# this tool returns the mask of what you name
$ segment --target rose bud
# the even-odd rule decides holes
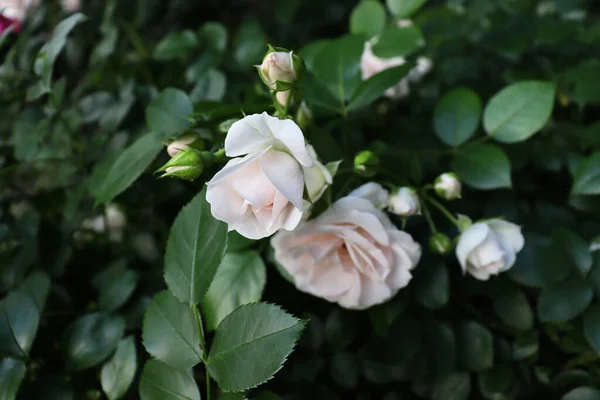
[[[444,199],[449,200],[457,199],[461,197],[461,191],[462,187],[460,182],[457,177],[454,173],[445,173],[437,177],[434,183],[434,188],[437,195]]]
[[[418,214],[420,214],[420,205],[419,196],[413,188],[407,187],[401,187],[389,197],[388,208],[391,213],[401,216],[406,217]]]

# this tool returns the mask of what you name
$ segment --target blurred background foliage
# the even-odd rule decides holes
[[[299,292],[277,273],[267,246],[232,235],[228,252],[257,251],[265,257],[267,274],[258,274],[258,292],[264,287],[263,300],[280,304],[290,313],[311,320],[297,348],[275,379],[248,396],[264,399],[429,399],[438,400],[538,398],[600,399],[600,273],[600,258],[589,250],[589,241],[600,233],[600,158],[589,156],[600,149],[600,126],[597,122],[600,100],[600,5],[592,0],[430,0],[412,17],[428,44],[417,52],[433,59],[434,70],[401,101],[380,100],[343,117],[319,117],[307,135],[325,162],[342,158],[348,163],[359,150],[382,147],[383,180],[419,184],[456,165],[457,147],[448,147],[435,135],[434,112],[443,95],[461,85],[472,89],[484,103],[504,86],[520,80],[538,79],[556,82],[557,94],[552,119],[539,134],[525,142],[498,145],[508,157],[512,186],[490,191],[472,184],[452,210],[475,218],[502,216],[525,227],[526,245],[511,272],[485,283],[463,277],[455,259],[429,256],[416,268],[413,282],[388,303],[363,312],[351,312]],[[197,114],[189,127],[216,144],[221,140],[219,111],[269,107],[269,96],[254,72],[270,43],[299,51],[313,42],[348,34],[350,14],[358,2],[342,0],[118,1],[89,0],[80,11],[87,16],[67,34],[51,33],[64,16],[57,2],[47,1],[31,12],[20,33],[5,34],[0,41],[0,293],[0,354],[0,399],[38,399],[137,398],[140,373],[147,356],[139,339],[143,314],[152,296],[163,288],[162,259],[169,228],[178,210],[201,189],[213,170],[191,183],[168,179],[158,180],[149,172],[169,159],[159,145],[139,145],[117,188],[102,188],[104,176],[126,147],[148,132],[153,112],[149,104],[162,89],[173,86],[187,92]],[[425,245],[428,227],[422,219],[411,219],[407,229]],[[360,185],[360,178],[337,179],[333,194]],[[110,381],[111,362],[135,372]],[[52,36],[53,49],[39,62],[39,49]],[[468,168],[484,168],[486,158]],[[583,190],[571,190],[578,178]],[[389,8],[404,1],[387,0]],[[486,137],[478,129],[474,141]]]

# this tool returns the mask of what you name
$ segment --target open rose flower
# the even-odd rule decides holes
[[[524,247],[524,238],[518,225],[499,219],[493,219],[473,224],[462,233],[456,247],[456,254],[463,271],[468,272],[478,280],[488,280],[491,275],[496,275],[509,269],[513,266],[516,260],[516,254]]]
[[[227,156],[236,158],[232,159],[207,184],[207,200],[211,205],[211,211],[214,217],[228,223],[230,230],[235,230],[247,238],[257,239],[269,236],[281,228],[288,230],[294,229],[300,221],[304,211],[303,198],[305,185],[311,187],[306,181],[303,168],[312,168],[316,162],[307,148],[303,134],[299,127],[291,120],[281,120],[264,113],[247,116],[233,124],[229,130],[225,140],[225,151]]]
[[[302,291],[338,304],[343,307],[351,309],[365,309],[388,300],[409,283],[412,277],[411,271],[419,261],[421,254],[421,247],[409,234],[396,228],[384,213],[378,210],[369,200],[349,195],[339,200],[317,218],[304,223],[292,232],[281,231],[272,238],[271,243],[275,251],[275,258],[281,266],[293,279],[295,286]]]

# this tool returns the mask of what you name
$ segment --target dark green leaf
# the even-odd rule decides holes
[[[569,392],[563,396],[561,400],[600,400],[600,391],[592,387],[586,387],[582,386],[574,389]]]
[[[356,336],[357,330],[357,322],[353,314],[339,308],[334,308],[329,314],[325,323],[325,337],[331,347],[335,349],[340,349],[347,348],[352,342]]]
[[[172,136],[184,130],[190,126],[189,116],[193,113],[193,106],[187,95],[182,90],[171,88],[167,88],[154,98],[146,110],[146,123],[149,130],[153,132],[160,133],[162,137],[167,137]]]
[[[470,375],[465,372],[458,372],[458,371],[450,374],[436,382],[433,388],[432,400],[468,400],[471,388],[471,384]]]
[[[493,295],[493,303],[494,309],[499,318],[507,325],[523,331],[529,330],[533,327],[534,317],[531,307],[523,291],[513,285],[509,286],[507,285]]]
[[[206,22],[202,27],[199,32],[199,36],[205,41],[209,48],[219,51],[225,51],[227,44],[227,39],[228,35],[227,28],[222,24],[218,22]]]
[[[425,45],[425,41],[421,30],[415,26],[408,26],[404,27],[390,26],[384,30],[373,47],[373,53],[380,58],[405,57],[416,51],[416,50]]]
[[[143,343],[148,353],[160,360],[176,368],[185,369],[192,367],[200,362],[202,351],[199,346],[200,338],[198,329],[192,309],[179,301],[167,290],[156,294],[148,307],[145,317],[142,330]]]
[[[574,318],[583,312],[589,305],[593,296],[593,291],[590,285],[580,278],[575,277],[543,290],[539,296],[537,309],[539,317],[542,322],[556,322],[554,323],[566,322]]]
[[[457,347],[456,338],[453,330],[447,324],[434,320],[427,322],[424,326],[425,346],[424,344],[425,351],[431,371],[434,377],[439,378],[444,377],[451,373],[456,364],[457,352]]]
[[[482,105],[479,96],[473,90],[462,87],[454,90],[446,94],[437,104],[434,113],[434,129],[438,137],[446,144],[450,146],[457,146],[467,141],[476,131],[478,127],[482,110]]]
[[[551,116],[554,103],[555,84],[551,82],[533,81],[526,81],[513,84],[505,88],[489,100],[484,112],[484,127],[488,134],[498,141],[509,143],[519,142],[525,140],[543,128]]]
[[[575,195],[591,195],[600,194],[600,152],[593,154],[584,160],[580,165],[574,177],[573,187],[572,188],[571,193]]]
[[[203,190],[186,206],[181,210],[172,226],[166,248],[164,277],[170,291],[181,301],[191,305],[200,303],[210,286],[216,272],[224,256],[227,244],[227,224],[215,219],[210,212],[210,206],[206,200],[206,190]]]
[[[444,306],[448,302],[450,295],[450,286],[447,268],[445,264],[437,262],[431,262],[427,265],[423,265],[422,270],[416,271],[415,281],[414,285],[416,298],[418,302],[427,308],[434,309]]]
[[[39,147],[46,134],[45,130],[39,124],[40,118],[40,114],[30,109],[27,109],[19,115],[12,127],[12,143],[14,147],[14,155],[17,160],[25,161],[34,159],[39,150]]]
[[[396,67],[385,70],[360,83],[350,100],[348,106],[348,111],[371,104],[373,101],[382,96],[387,89],[394,86],[404,78],[409,72],[412,66],[411,64],[407,64]]]
[[[365,34],[368,39],[380,33],[384,27],[386,22],[386,16],[385,9],[378,0],[366,0],[358,3],[358,5],[354,8],[350,17],[350,32],[353,34]]]
[[[175,369],[157,360],[151,360],[146,363],[141,377],[139,391],[141,400],[201,400],[200,394],[191,370],[185,370]]]
[[[398,17],[400,18],[409,17],[425,4],[427,0],[386,0],[386,4],[390,11]]]
[[[171,33],[166,36],[156,45],[153,57],[157,60],[168,60],[180,57],[185,57],[200,44],[196,35],[192,30],[185,30],[183,31]]]
[[[453,158],[452,163],[452,168],[462,181],[475,188],[485,190],[503,188],[509,188],[512,186],[510,161],[502,149],[496,145],[488,144],[477,144],[460,149]]]
[[[338,384],[348,389],[353,389],[357,386],[359,378],[359,367],[357,358],[355,354],[348,352],[342,352],[334,355],[331,360],[331,376]]]
[[[10,358],[4,358],[0,360],[0,399],[5,400],[14,400],[16,397],[20,386],[26,372],[26,365],[21,361]]]
[[[493,366],[494,356],[493,337],[487,328],[475,322],[471,321],[461,325],[460,334],[461,363],[469,370],[477,372],[485,370]]]
[[[489,370],[478,374],[478,381],[481,392],[487,400],[488,399],[492,400],[499,399],[510,398],[509,393],[510,388],[514,380],[513,374],[510,365],[506,364],[495,365],[495,366]]]
[[[600,62],[597,60],[587,60],[576,67],[571,69],[565,74],[565,78],[568,85],[573,86],[573,96],[574,100],[584,105],[587,104],[596,104],[600,103],[600,86],[597,77],[600,73]]]
[[[154,134],[146,134],[140,138],[118,156],[115,161],[108,165],[108,169],[102,177],[102,181],[90,182],[89,189],[96,199],[96,204],[104,203],[109,201],[129,187],[144,171],[164,146]],[[100,168],[100,164],[95,168]]]
[[[590,307],[585,313],[583,318],[584,328],[584,332],[587,339],[593,349],[598,353],[600,353],[600,305],[596,304]]]
[[[83,315],[68,327],[64,335],[64,347],[66,360],[71,370],[83,370],[94,366],[105,360],[115,349],[123,336],[125,327],[125,323],[122,317],[114,315],[109,315],[102,312],[98,312]]]
[[[589,244],[576,234],[569,230],[562,228],[558,228],[552,231],[552,239],[554,243],[562,247],[562,248],[570,257],[580,273],[583,276],[587,275],[592,266],[592,255],[589,249]]]
[[[93,279],[93,284],[100,294],[98,302],[99,308],[105,311],[113,311],[125,304],[132,294],[136,287],[139,279],[139,274],[137,271],[126,269],[125,262],[117,262],[112,266],[104,270]]]
[[[267,51],[266,38],[262,31],[259,23],[254,19],[246,19],[237,30],[233,45],[233,57],[239,67],[243,69],[250,68],[254,65],[260,64],[264,55]]]
[[[105,363],[101,370],[100,379],[103,391],[109,400],[114,400],[122,398],[127,392],[134,378],[137,367],[137,361],[134,336],[129,336],[120,341],[116,351],[111,359]]]
[[[226,391],[242,391],[259,385],[270,379],[282,366],[286,358],[290,354],[304,327],[305,322],[290,315],[277,306],[265,303],[256,303],[241,306],[224,319],[217,329],[208,359],[206,364],[212,377],[216,380],[220,388]],[[260,362],[256,362],[256,356],[260,354]]]
[[[260,301],[266,280],[266,268],[259,254],[253,251],[248,251],[240,253],[227,253],[202,303],[203,316],[208,330],[214,330],[223,319],[240,305]]]

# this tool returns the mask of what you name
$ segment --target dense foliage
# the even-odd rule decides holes
[[[161,1],[89,0],[75,14],[49,0],[30,8],[19,26],[0,20],[0,275],[0,399],[207,399],[426,399],[441,400],[543,398],[600,400],[600,252],[600,124],[596,121],[600,103],[600,9],[590,0],[299,0]],[[388,207],[389,231],[405,230],[422,246],[422,254],[409,283],[384,303],[373,306],[319,298],[300,291],[273,239],[248,240],[215,216],[215,205],[206,201],[206,185],[228,160],[222,149],[235,121],[260,112],[294,120],[334,178],[311,208],[312,221],[331,212],[334,203],[365,183],[377,182],[396,195]],[[460,239],[483,218],[493,232],[499,217],[523,227],[524,248],[499,240],[506,268],[483,276],[474,257],[462,267]],[[303,77],[269,88],[260,67],[269,44],[286,48],[302,58]],[[450,171],[463,183],[458,195],[433,190],[437,176]],[[190,133],[202,144],[171,157],[164,148],[172,141]],[[367,40],[373,56],[392,61],[366,78],[364,54]],[[272,90],[294,90],[290,99],[280,103]]]

